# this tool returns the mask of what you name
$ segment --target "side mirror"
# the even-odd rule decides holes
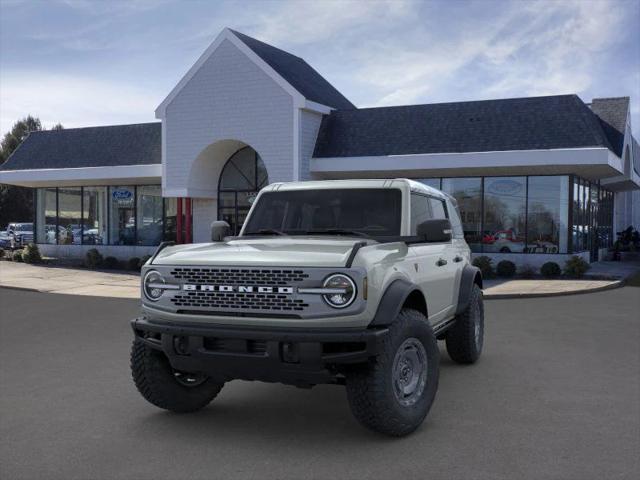
[[[421,223],[417,226],[417,236],[425,239],[426,242],[450,242],[452,235],[451,222],[447,219],[431,219],[433,220],[428,220]]]
[[[211,242],[220,242],[231,233],[230,226],[226,221],[214,221],[211,225]]]

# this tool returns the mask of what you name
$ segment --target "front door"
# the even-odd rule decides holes
[[[232,234],[237,235],[240,231],[252,204],[259,190],[268,184],[268,178],[265,166],[257,153],[250,147],[244,147],[232,155],[224,166],[220,177],[218,193],[218,219],[226,221],[230,225]]]

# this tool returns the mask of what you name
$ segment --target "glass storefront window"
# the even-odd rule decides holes
[[[526,228],[526,177],[486,177],[484,185],[484,232],[482,240],[483,251],[491,253],[523,253],[527,251],[525,228]]]
[[[439,190],[441,189],[441,179],[439,178],[426,178],[422,179],[416,179],[414,180],[423,184]]]
[[[36,242],[43,244],[57,244],[57,238],[56,232],[57,228],[57,192],[56,188],[41,188],[37,190],[36,205],[36,213],[35,217],[36,221]]]
[[[135,186],[118,186],[116,187],[109,187],[110,210],[109,221],[109,244],[114,245],[135,245],[136,232],[135,211]]]
[[[166,241],[176,241],[177,213],[177,199],[173,197],[164,199],[164,217],[163,240]]]
[[[81,244],[82,226],[81,214],[82,204],[82,192],[80,187],[58,188],[58,244],[70,245],[73,244],[77,245]]]
[[[567,176],[530,176],[528,180],[527,245],[531,253],[566,253],[568,246],[568,233],[569,181]]]
[[[454,197],[458,203],[465,239],[469,246],[473,252],[481,252],[482,244],[482,178],[442,178],[442,191],[446,192]]]
[[[86,245],[98,245],[105,244],[107,239],[107,187],[83,187],[83,235],[82,242]]]
[[[162,241],[163,235],[163,202],[160,186],[139,186],[137,189],[137,206],[136,210],[137,240],[137,245],[157,245]]]
[[[219,182],[218,207],[218,218],[230,224],[232,234],[239,233],[251,206],[257,195],[258,191],[268,184],[268,177],[266,168],[262,160],[256,151],[249,147],[244,147],[232,155],[223,168]]]

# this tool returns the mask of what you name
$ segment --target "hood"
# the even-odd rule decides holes
[[[332,237],[323,236],[298,238],[294,237],[278,237],[239,239],[218,243],[197,244],[173,246],[163,249],[153,261],[153,265],[222,265],[245,266],[344,267],[355,243],[364,241],[358,238]]]

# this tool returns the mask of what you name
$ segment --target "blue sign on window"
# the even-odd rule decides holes
[[[113,199],[117,200],[122,201],[130,200],[133,196],[133,192],[129,190],[125,189],[116,189],[112,191],[112,195]]]

